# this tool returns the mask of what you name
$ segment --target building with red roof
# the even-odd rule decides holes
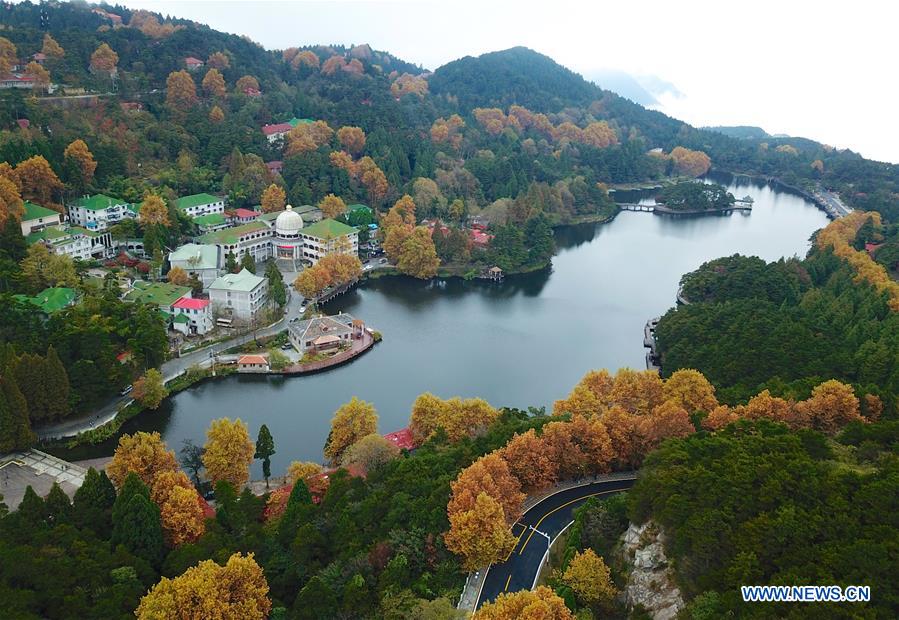
[[[279,123],[275,124],[267,124],[262,127],[262,131],[270,143],[273,143],[278,140],[283,138],[294,127],[289,123]]]
[[[471,229],[470,236],[473,244],[484,247],[487,246],[494,236],[477,229]]]
[[[205,65],[205,62],[195,57],[189,56],[184,59],[185,66],[189,71],[193,71],[197,70],[201,68]]]
[[[209,299],[203,299],[188,297],[180,297],[172,306],[172,325],[174,329],[186,335],[204,335],[213,328],[213,318]]]
[[[28,129],[30,126],[30,121],[27,119],[17,119],[16,122],[18,126],[22,129]]]
[[[283,161],[279,160],[273,160],[275,161],[266,162],[265,164],[268,170],[272,174],[280,174],[283,170]]]
[[[384,435],[384,438],[388,440],[393,445],[401,449],[410,451],[415,449],[415,444],[413,440],[412,431],[407,427]]]
[[[226,211],[225,216],[235,224],[245,224],[256,220],[262,214],[261,212],[243,208],[231,209],[233,210]]]
[[[239,372],[250,373],[264,373],[269,372],[270,368],[268,359],[265,355],[249,354],[240,357],[237,363]]]
[[[877,250],[883,243],[879,243],[865,242],[865,250],[872,258]]]
[[[253,87],[246,87],[243,91],[246,96],[253,97],[260,97],[262,94],[261,90]]]

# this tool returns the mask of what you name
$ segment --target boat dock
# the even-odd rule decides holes
[[[656,317],[647,321],[644,327],[644,347],[648,349],[645,358],[647,370],[652,370],[658,372],[661,370],[655,335],[655,330],[661,318],[662,317]]]

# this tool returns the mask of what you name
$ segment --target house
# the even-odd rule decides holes
[[[402,450],[406,450],[410,451],[416,448],[413,438],[412,431],[407,427],[384,435],[384,438],[393,445]]]
[[[45,289],[33,297],[29,297],[24,295],[15,295],[15,298],[20,301],[27,302],[39,308],[42,313],[48,316],[77,303],[78,295],[74,289],[63,287],[54,287]]]
[[[249,97],[260,97],[262,94],[261,90],[250,86],[248,86],[243,89],[244,94]]]
[[[223,213],[225,208],[225,202],[223,198],[211,195],[207,193],[200,193],[179,198],[175,202],[176,208],[190,217],[194,217],[214,213]]]
[[[197,224],[198,229],[202,235],[203,234],[220,230],[229,227],[231,224],[226,218],[223,213],[211,213],[203,215],[197,216],[193,218],[193,222]]]
[[[363,321],[354,319],[351,315],[344,313],[332,316],[319,315],[290,325],[288,331],[288,336],[291,343],[298,352],[303,355],[307,353],[320,353],[338,350],[343,345],[352,345],[352,340],[362,338],[365,330]]]
[[[40,242],[45,244],[51,253],[70,256],[74,260],[89,260],[95,258],[105,258],[114,254],[113,242],[111,233],[107,231],[94,231],[80,227],[64,225],[49,226],[30,233],[26,236],[26,244],[31,245]]]
[[[49,209],[26,200],[24,203],[24,213],[21,219],[21,225],[22,235],[26,236],[35,231],[40,230],[49,226],[57,226],[62,224],[62,214],[56,211]]]
[[[474,245],[482,247],[486,247],[493,238],[493,235],[487,233],[481,230],[477,229],[471,229],[470,234],[471,241]]]
[[[195,277],[202,282],[204,288],[211,284],[219,275],[220,265],[219,248],[214,245],[187,244],[169,254],[169,262],[172,268],[179,267],[185,270],[190,276]]]
[[[205,66],[205,62],[195,57],[190,56],[185,58],[184,59],[184,63],[188,71],[192,72],[200,69]]]
[[[238,372],[245,373],[265,373],[269,372],[270,368],[267,357],[263,355],[244,355],[239,358],[237,363],[238,367]]]
[[[214,313],[226,315],[230,318],[245,321],[251,321],[257,317],[261,311],[269,307],[268,292],[268,282],[266,278],[255,275],[243,268],[238,274],[226,274],[216,279],[208,288],[209,293]]]
[[[191,298],[192,292],[190,287],[176,285],[166,282],[148,282],[136,280],[132,290],[125,294],[124,300],[128,302],[143,303],[156,306],[170,321],[176,313],[174,306],[182,297]]]
[[[30,126],[30,120],[26,119],[17,119],[16,122],[20,129],[25,130],[27,130]]]
[[[235,225],[246,224],[255,221],[262,213],[258,210],[253,210],[241,208],[230,210],[225,212],[225,216],[230,223]]]
[[[212,232],[203,235],[197,240],[201,244],[213,245],[219,247],[219,268],[224,267],[228,254],[232,253],[238,263],[247,252],[258,262],[266,260],[272,256],[272,245],[271,240],[274,231],[267,223],[260,221],[254,221],[249,223]]]
[[[88,229],[101,231],[106,230],[109,226],[135,217],[137,208],[133,205],[121,199],[101,194],[82,197],[66,206],[70,222]]]
[[[272,144],[283,139],[286,135],[294,127],[288,123],[279,123],[277,124],[267,124],[262,127],[262,132],[266,137],[269,143]]]
[[[358,230],[352,227],[332,219],[325,219],[301,229],[301,236],[304,242],[303,257],[315,264],[323,257],[332,254],[345,254],[358,256]]]
[[[274,175],[279,174],[283,171],[283,160],[274,160],[272,161],[264,163],[270,174]]]
[[[119,105],[122,110],[126,112],[133,112],[142,111],[144,108],[143,103],[139,102],[121,102]]]
[[[13,88],[22,89],[33,89],[36,82],[33,78],[23,75],[15,74],[11,74],[0,78],[0,88],[7,89]]]
[[[185,297],[181,297],[172,306],[174,313],[172,323],[174,329],[188,335],[203,335],[212,330],[213,326],[213,320],[210,300]]]
[[[30,56],[31,60],[32,60],[38,64],[43,66],[44,62],[47,60],[47,56],[43,52],[39,52]]]

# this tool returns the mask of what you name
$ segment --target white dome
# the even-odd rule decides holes
[[[296,235],[302,228],[304,224],[301,216],[293,211],[292,206],[287,205],[286,209],[276,217],[275,226],[277,235]]]

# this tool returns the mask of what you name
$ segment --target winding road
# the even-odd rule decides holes
[[[474,608],[478,608],[482,603],[492,601],[502,593],[523,590],[529,590],[533,588],[550,544],[573,520],[573,511],[592,497],[605,497],[629,489],[634,483],[636,475],[629,479],[605,480],[565,489],[545,498],[526,511],[522,517],[514,524],[512,530],[518,541],[512,553],[502,562],[489,567]]]

